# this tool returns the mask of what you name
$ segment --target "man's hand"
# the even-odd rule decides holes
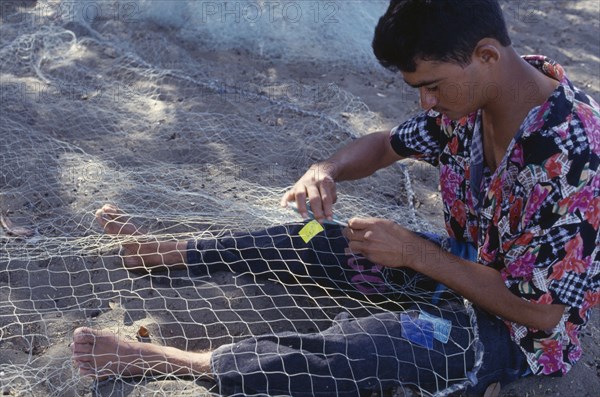
[[[446,252],[438,246],[414,234],[396,223],[384,219],[372,218],[363,219],[353,218],[348,223],[348,228],[344,230],[344,236],[349,240],[349,248],[353,253],[361,254],[374,263],[389,267],[407,267],[424,274],[448,287],[487,311],[508,320],[536,329],[548,330],[556,326],[565,310],[565,306],[556,304],[550,305],[526,301],[515,295],[507,289],[499,272],[491,267],[468,261]]]
[[[390,145],[390,131],[381,131],[366,135],[354,140],[339,150],[325,161],[313,165],[296,183],[293,187],[282,196],[281,205],[286,208],[288,201],[295,201],[300,214],[308,219],[308,213],[306,207],[307,198],[315,217],[320,222],[333,219],[333,204],[337,201],[336,182],[359,179],[371,175],[378,170],[386,167],[401,159]]]
[[[335,175],[335,167],[329,163],[318,163],[310,167],[310,168],[296,183],[295,185],[282,196],[281,202],[281,206],[286,207],[288,202],[295,201],[299,212],[305,219],[309,217],[306,206],[307,197],[316,220],[320,222],[326,219],[331,221],[333,217],[333,204],[337,201]]]
[[[343,233],[349,242],[349,247],[352,252],[356,254],[360,254],[372,262],[389,267],[401,267],[410,266],[409,259],[417,253],[417,249],[420,248],[420,241],[415,239],[417,236],[401,226],[389,220],[377,218],[351,218],[348,223],[348,228],[344,229]]]

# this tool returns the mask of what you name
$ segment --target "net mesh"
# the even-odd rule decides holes
[[[127,270],[139,257],[135,252],[138,236],[104,233],[94,213],[105,203],[116,203],[144,233],[144,241],[167,243],[227,236],[230,231],[246,232],[300,220],[290,210],[279,208],[280,195],[312,164],[356,137],[386,126],[386,121],[356,97],[333,83],[316,84],[280,78],[274,62],[306,68],[318,60],[332,66],[375,68],[367,39],[387,2],[351,2],[354,9],[332,2],[223,2],[133,1],[107,2],[3,1],[0,34],[1,106],[0,197],[3,225],[0,237],[0,388],[20,396],[125,395],[207,395],[214,391],[198,380],[111,377],[108,381],[92,382],[80,376],[72,365],[69,345],[75,328],[82,326],[109,330],[123,337],[198,352],[253,336],[287,330],[306,333],[324,330],[344,316],[358,318],[427,302],[433,294],[409,283],[375,301],[304,280],[297,283],[260,277],[260,273],[220,271],[193,278],[187,269],[141,274]],[[415,210],[414,192],[406,165],[398,164],[364,181],[340,184],[336,214],[341,220],[354,216],[376,216],[393,220],[413,230],[439,232],[439,228]],[[410,395],[412,389],[425,395],[444,395],[463,386],[467,380],[440,373],[432,389],[409,383],[395,394]],[[360,13],[352,36],[337,33],[350,12]],[[296,26],[314,30],[315,40],[298,40]],[[227,67],[238,55],[250,60],[247,66]],[[469,346],[478,344],[475,328]],[[415,300],[396,298],[410,294]]]

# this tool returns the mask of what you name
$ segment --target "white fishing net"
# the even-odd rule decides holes
[[[354,138],[387,125],[358,98],[331,82],[318,84],[278,77],[279,66],[307,68],[316,62],[336,68],[366,68],[385,76],[370,53],[372,30],[388,2],[266,1],[212,2],[196,1],[3,1],[0,34],[1,103],[0,198],[3,225],[0,237],[0,386],[3,394],[29,396],[207,395],[216,391],[199,379],[124,378],[119,374],[99,383],[82,378],[72,365],[69,346],[74,329],[81,326],[109,330],[123,337],[194,351],[212,349],[250,336],[283,331],[314,332],[327,329],[341,312],[356,318],[427,301],[432,294],[409,284],[394,293],[413,293],[417,300],[398,301],[393,293],[378,302],[338,292],[305,280],[298,284],[260,278],[260,274],[221,272],[195,278],[184,270],[139,275],[124,268],[133,255],[121,246],[132,242],[132,236],[105,234],[93,215],[104,203],[115,203],[156,242],[225,236],[231,231],[250,231],[300,220],[292,211],[278,207],[281,194],[315,161],[323,159]],[[398,164],[364,181],[340,184],[337,217],[374,216],[390,219],[417,231],[441,231],[416,211],[413,184],[406,165]],[[446,394],[464,385],[467,379],[438,374],[438,384],[427,390],[412,382],[396,393]],[[234,62],[239,55],[249,59],[247,66]],[[475,328],[469,346],[478,342]]]

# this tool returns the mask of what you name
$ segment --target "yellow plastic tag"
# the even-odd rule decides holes
[[[302,239],[303,239],[305,243],[307,243],[319,233],[324,230],[324,229],[321,224],[317,221],[313,220],[309,222],[300,230],[299,234]]]

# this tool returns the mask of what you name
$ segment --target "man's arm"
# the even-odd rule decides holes
[[[309,217],[306,208],[306,199],[308,198],[311,208],[317,220],[331,219],[333,215],[332,206],[336,199],[336,182],[340,181],[360,179],[368,176],[380,169],[386,167],[403,158],[396,154],[390,143],[390,132],[381,131],[364,136],[348,144],[326,160],[315,164],[299,179],[293,187],[282,196],[281,205],[286,206],[288,201],[295,201],[300,213],[305,217]]]
[[[484,310],[506,320],[524,325],[531,328],[546,330],[554,328],[558,323],[565,310],[565,306],[556,304],[538,304],[524,300],[510,292],[505,285],[499,272],[492,268],[462,259],[445,251],[433,243],[421,238],[397,224],[388,220],[372,218],[368,219],[354,219],[349,220],[349,227],[344,233],[349,241],[349,247],[354,253],[361,254],[373,262],[387,267],[408,267],[430,277],[452,289]]]

